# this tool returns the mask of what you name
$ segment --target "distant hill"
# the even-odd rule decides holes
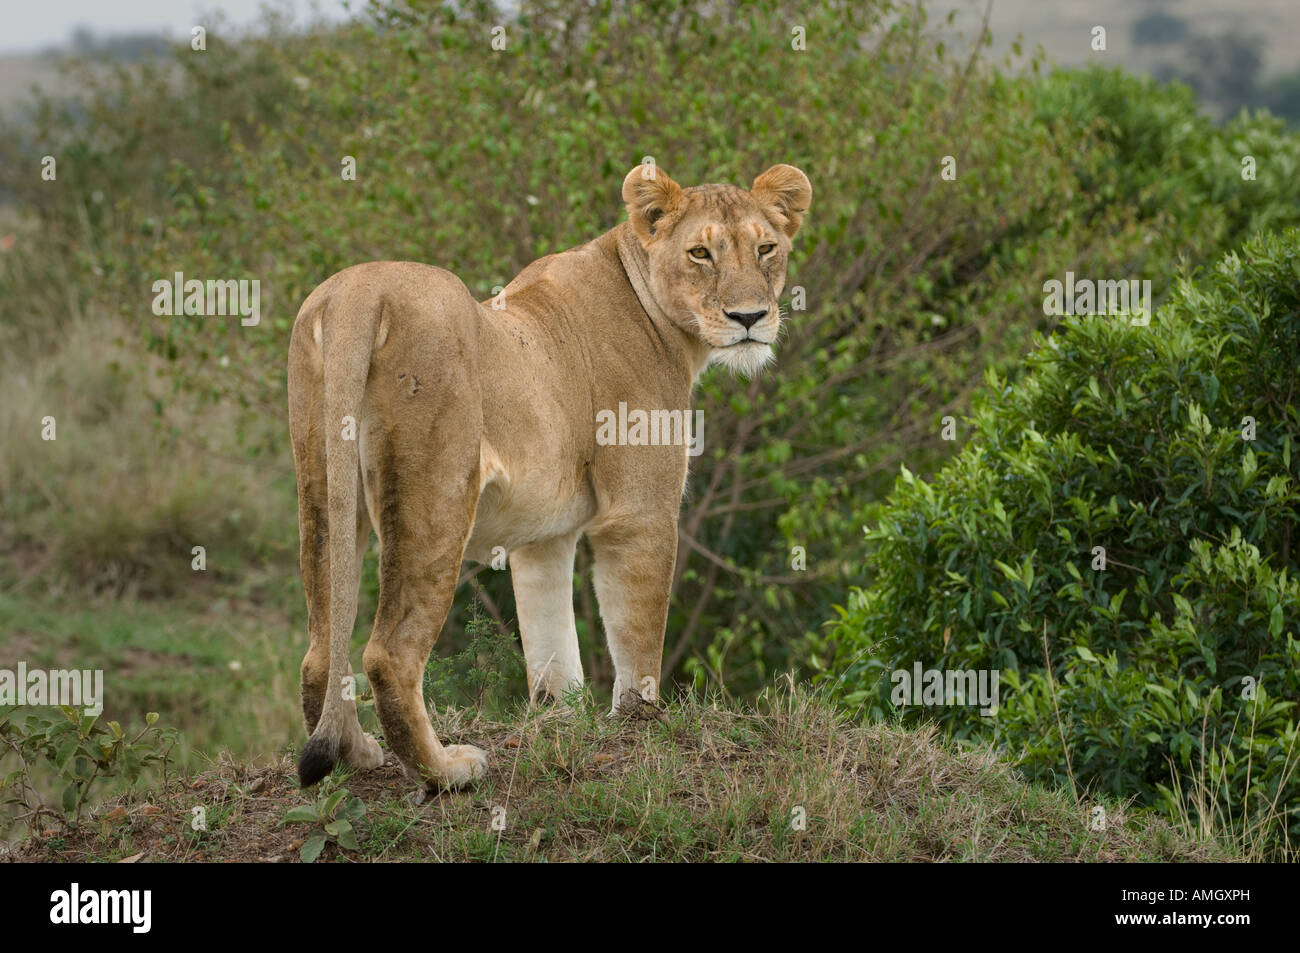
[[[993,35],[993,50],[999,57],[1008,53],[1017,35],[1023,37],[1023,52],[1030,53],[1040,44],[1051,61],[1062,67],[1111,66],[1161,79],[1179,78],[1196,89],[1209,113],[1221,117],[1234,114],[1243,106],[1264,106],[1295,121],[1300,120],[1300,95],[1293,94],[1300,82],[1300,4],[1292,0],[1052,0],[994,0],[988,23]],[[950,9],[957,11],[953,30],[973,36],[986,8],[986,0],[937,0],[929,5],[932,22],[941,22]],[[1099,25],[1106,28],[1106,52],[1091,50],[1092,28]]]
[[[87,28],[80,27],[73,31],[67,43],[37,51],[0,54],[0,113],[5,112],[29,97],[32,87],[37,86],[54,93],[70,92],[67,82],[58,70],[59,59],[68,56],[79,56],[103,63],[133,63],[145,58],[165,54],[169,41],[160,33],[134,33],[99,37]]]
[[[19,103],[29,97],[31,88],[37,86],[56,92],[65,90],[57,70],[55,58],[43,53],[0,55],[0,112],[7,112]]]

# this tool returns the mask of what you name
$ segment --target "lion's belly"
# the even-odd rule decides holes
[[[596,501],[589,483],[576,474],[570,479],[556,479],[554,467],[535,465],[512,473],[485,442],[481,457],[480,494],[465,558],[472,561],[491,564],[519,546],[571,533],[589,524],[596,513]]]
[[[507,506],[500,495],[489,490],[481,496],[466,552],[466,560],[491,564],[496,559],[523,545],[573,532],[589,523],[595,511],[594,503],[579,496],[562,502],[553,501],[531,505],[513,498]]]

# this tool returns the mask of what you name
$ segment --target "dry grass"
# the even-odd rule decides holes
[[[60,578],[76,581],[76,588],[170,596],[202,584],[204,577],[191,568],[193,546],[206,548],[209,574],[243,574],[265,540],[296,544],[291,497],[292,473],[286,460],[252,460],[239,456],[234,410],[211,405],[197,412],[188,400],[176,400],[158,374],[163,360],[142,355],[126,343],[134,336],[120,319],[72,317],[54,350],[35,359],[18,347],[0,359],[0,522],[0,539],[23,552],[22,575],[49,591]],[[46,419],[53,418],[55,439],[45,439]]]

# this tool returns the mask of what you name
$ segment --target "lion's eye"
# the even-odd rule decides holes
[[[695,261],[701,262],[710,260],[710,255],[708,249],[703,246],[696,246],[688,249],[688,255]]]
[[[776,243],[764,243],[759,246],[758,251],[760,257],[765,257],[776,251]]]

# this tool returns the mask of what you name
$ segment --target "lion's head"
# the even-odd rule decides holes
[[[785,281],[788,251],[811,200],[811,185],[802,171],[789,165],[776,165],[757,177],[749,191],[730,185],[706,185],[682,189],[659,167],[647,163],[631,170],[621,188],[632,228],[649,258],[649,289],[664,312],[711,348],[710,363],[721,363],[739,373],[750,375],[772,360],[772,346],[782,321],[778,300]]]

